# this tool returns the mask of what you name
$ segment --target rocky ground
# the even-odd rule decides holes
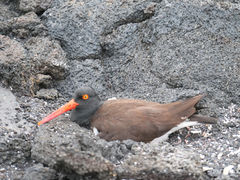
[[[46,0],[42,1],[32,0],[0,0],[0,179],[23,179],[28,180],[37,179],[41,180],[54,179],[240,179],[240,38],[240,2],[232,0],[141,0],[137,1],[111,0],[102,1],[96,0]],[[200,113],[220,118],[217,125],[204,125],[181,130],[171,135],[168,141],[155,145],[135,142],[130,140],[107,142],[69,120],[68,114],[62,116],[41,127],[36,126],[38,121],[70,99],[73,92],[84,84],[94,87],[103,100],[113,97],[122,98],[138,98],[163,103],[174,101],[201,93],[207,94],[199,106],[208,108],[201,109]]]

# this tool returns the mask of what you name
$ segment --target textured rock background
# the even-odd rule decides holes
[[[24,0],[8,1],[0,0],[0,158],[0,179],[72,179],[76,178],[95,179],[137,178],[154,179],[161,177],[163,179],[195,179],[240,179],[240,114],[239,110],[240,94],[240,5],[238,1],[224,0],[181,0],[151,0],[130,1],[68,0]],[[201,93],[208,94],[198,106],[209,107],[201,110],[201,114],[206,114],[219,117],[219,123],[215,126],[204,126],[191,128],[189,137],[185,138],[187,131],[183,129],[171,136],[168,142],[161,144],[157,147],[146,144],[130,141],[118,142],[107,142],[96,137],[89,131],[80,127],[62,117],[41,128],[36,127],[36,122],[67,101],[75,90],[82,85],[89,85],[95,88],[103,100],[110,97],[127,98],[139,98],[163,103],[172,101]]]

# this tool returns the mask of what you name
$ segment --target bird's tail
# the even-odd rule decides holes
[[[195,114],[190,117],[190,121],[196,121],[200,123],[209,124],[216,124],[218,120],[216,119],[218,118],[209,117]]]

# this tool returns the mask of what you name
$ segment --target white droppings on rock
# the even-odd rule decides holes
[[[239,171],[240,173],[240,164],[238,164],[237,171]]]
[[[200,129],[198,130],[194,129],[196,130],[193,130],[189,131],[193,134],[201,134],[202,131]]]
[[[240,147],[238,150],[234,151],[233,150],[230,154],[229,152],[229,155],[233,155],[240,154]]]
[[[221,152],[220,152],[217,157],[219,160],[222,158],[223,153]]]
[[[206,171],[213,170],[213,168],[207,166],[203,166],[203,171],[205,172]]]
[[[230,165],[228,166],[223,169],[223,176],[226,176],[230,174],[234,173],[234,169],[233,171],[234,166],[232,165]]]
[[[200,153],[200,158],[203,159],[205,158],[205,155],[201,154]]]

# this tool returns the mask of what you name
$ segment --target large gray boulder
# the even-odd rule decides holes
[[[1,50],[0,59],[0,70],[1,68],[0,77],[0,81],[4,84],[13,88],[14,92],[21,92],[28,95],[30,94],[33,95],[41,88],[42,88],[42,84],[38,82],[38,75],[43,74],[50,75],[53,80],[57,80],[64,79],[67,73],[66,67],[67,67],[65,54],[57,41],[52,41],[46,37],[33,37],[26,41],[24,45],[16,40],[8,37],[9,36],[0,35],[0,46]],[[53,83],[53,82],[49,84],[50,88]]]
[[[54,1],[53,6],[46,11],[43,15],[44,20],[47,27],[51,36],[55,38],[60,40],[63,44],[64,49],[68,52],[69,57],[76,59],[97,58],[101,57],[104,52],[102,48],[102,42],[101,38],[107,34],[111,33],[115,29],[120,26],[124,24],[131,23],[137,23],[145,20],[150,18],[154,13],[154,9],[155,3],[148,2],[144,0],[138,1],[127,1],[123,2],[119,1],[99,1],[92,0],[88,1],[75,2],[67,1]]]
[[[64,120],[50,123],[46,126],[40,127],[39,131],[36,135],[35,141],[32,148],[32,158],[55,169],[63,174],[67,177],[71,179],[79,179],[85,177],[100,179],[113,179],[116,175],[114,165],[110,162],[101,156],[99,145],[96,142],[97,137],[96,137],[89,131],[66,119],[62,119]]]
[[[28,135],[31,131],[31,126],[27,125],[26,126],[24,124],[26,123],[26,120],[17,118],[18,109],[20,108],[19,104],[16,100],[16,97],[8,90],[4,88],[0,87],[0,143],[0,166],[4,168],[4,165],[12,165],[19,162],[24,163],[26,163],[26,159],[30,157],[31,145]],[[21,128],[24,125],[26,129]]]
[[[20,10],[25,12],[32,11],[36,12],[37,13],[41,13],[47,9],[49,7],[50,7],[52,0],[20,0],[19,3],[19,8]]]

